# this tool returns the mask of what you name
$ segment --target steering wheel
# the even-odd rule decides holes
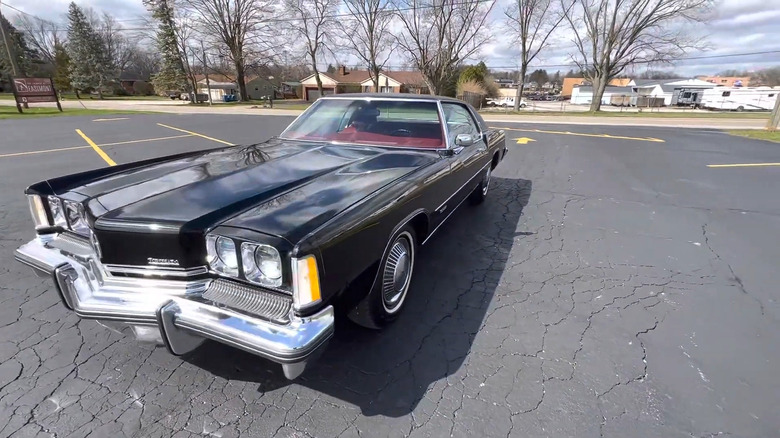
[[[391,132],[390,136],[410,137],[414,136],[413,135],[412,131],[403,128],[399,128]]]

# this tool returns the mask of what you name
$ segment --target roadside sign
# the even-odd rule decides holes
[[[18,110],[22,114],[22,104],[50,102],[56,102],[59,110],[62,111],[53,82],[51,78],[13,78],[12,81],[13,87],[12,87]]]

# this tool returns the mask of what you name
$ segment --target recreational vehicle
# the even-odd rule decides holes
[[[721,110],[752,111],[767,111],[773,109],[778,93],[780,93],[780,89],[773,89],[769,87],[717,87],[703,91],[700,107],[708,109]]]

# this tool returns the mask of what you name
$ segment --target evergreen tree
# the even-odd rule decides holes
[[[70,63],[70,58],[66,49],[62,43],[56,42],[54,48],[54,60],[55,68],[53,80],[57,91],[63,92],[71,89],[71,83],[69,75]]]
[[[68,17],[69,21],[68,34],[68,55],[70,59],[69,76],[71,84],[78,96],[79,91],[93,89],[97,90],[101,99],[103,98],[102,92],[104,87],[108,85],[110,63],[106,57],[104,44],[102,39],[87,19],[83,11],[73,1],[69,7]]]
[[[157,44],[161,57],[158,73],[152,76],[152,83],[158,94],[167,90],[187,91],[189,87],[187,77],[179,48],[174,19],[174,13],[173,6],[169,0],[144,0],[144,3],[151,12],[154,19],[158,21]]]
[[[3,16],[1,19],[0,24],[3,28],[5,36],[8,38],[8,48],[6,48],[5,42],[2,38],[3,33],[0,33],[0,81],[4,81],[9,75],[13,75],[15,66],[17,77],[24,77],[33,73],[32,68],[36,53],[29,48],[26,43],[23,34],[19,31]],[[14,63],[9,62],[8,52],[9,47],[13,57]]]
[[[326,71],[328,73],[332,74],[336,73],[336,67],[331,64],[328,64]]]

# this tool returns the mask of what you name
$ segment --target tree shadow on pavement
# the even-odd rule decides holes
[[[193,364],[226,379],[258,383],[261,393],[290,385],[301,385],[358,406],[365,416],[380,415],[399,417],[411,413],[422,399],[430,385],[452,374],[462,366],[480,329],[508,259],[515,238],[519,235],[517,228],[520,217],[531,196],[532,181],[504,179],[494,177],[491,183],[491,192],[484,204],[474,207],[464,203],[418,253],[412,285],[403,312],[395,323],[380,332],[363,329],[345,320],[338,320],[335,335],[320,358],[311,364],[303,374],[293,382],[284,379],[280,366],[247,353],[210,341],[183,359]]]

